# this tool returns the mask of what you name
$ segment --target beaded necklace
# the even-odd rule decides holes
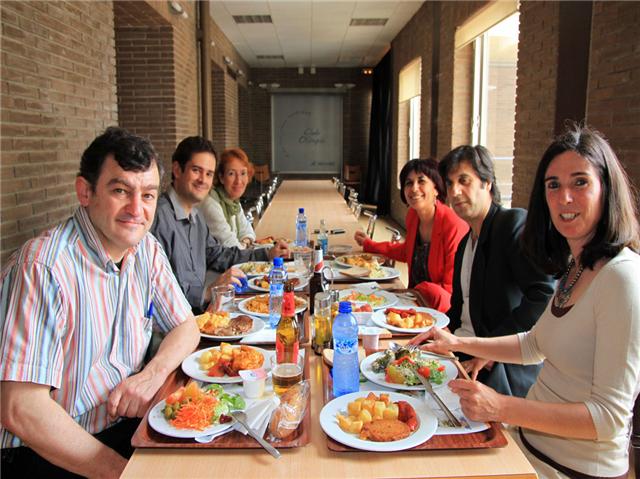
[[[570,299],[573,288],[581,276],[584,270],[584,266],[581,263],[572,281],[567,285],[568,276],[571,270],[576,264],[575,259],[572,258],[565,273],[563,275],[558,285],[558,288],[554,300],[555,307],[561,308],[565,306],[565,305]]]

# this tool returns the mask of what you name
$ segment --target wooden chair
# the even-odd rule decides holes
[[[269,164],[263,164],[261,165],[254,165],[254,178],[258,183],[264,184],[268,182],[271,178]]]
[[[345,164],[343,167],[343,174],[344,184],[351,186],[356,186],[360,185],[361,175],[360,165],[349,165]]]

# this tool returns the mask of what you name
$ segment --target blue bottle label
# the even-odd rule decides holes
[[[353,354],[353,353],[357,354],[358,341],[357,338],[355,340],[351,338],[334,338],[334,351],[339,354],[345,354],[343,355]]]

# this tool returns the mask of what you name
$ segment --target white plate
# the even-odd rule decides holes
[[[248,262],[242,263],[231,266],[234,268],[240,269],[242,271],[249,277],[264,275],[269,273],[272,267],[272,263],[263,261],[252,261]],[[244,270],[243,267],[248,267],[247,271]],[[246,266],[244,265],[251,265],[251,267]]]
[[[264,275],[260,275],[255,277],[248,280],[248,284],[249,288],[256,291],[265,292],[269,292],[269,288],[264,288],[255,284],[256,281],[260,279]],[[301,282],[293,289],[296,291],[300,291],[304,289],[309,283],[309,279],[301,279]],[[299,278],[299,276],[292,274],[288,274],[288,279],[295,278]]]
[[[378,264],[383,264],[386,260],[385,256],[369,253],[361,253],[355,254],[342,255],[335,258],[334,263],[341,267],[348,268],[356,265],[349,264],[345,262],[346,258],[353,257],[359,257],[365,255],[370,256],[377,259]]]
[[[261,319],[254,316],[252,316],[253,324],[252,328],[248,331],[237,335],[228,336],[224,336],[212,335],[206,333],[200,332],[201,337],[214,340],[227,341],[236,340],[241,339],[249,335],[260,331],[264,328],[265,324]],[[241,313],[230,313],[230,318],[233,318],[242,315]]]
[[[192,378],[202,382],[210,383],[229,384],[242,382],[242,378],[239,376],[232,377],[228,376],[220,377],[212,377],[207,375],[207,371],[201,369],[198,359],[205,351],[212,350],[219,350],[219,347],[213,347],[211,348],[207,348],[194,352],[183,361],[181,366],[184,373]],[[270,371],[270,359],[273,354],[273,352],[252,346],[251,347],[261,353],[264,357],[264,361],[262,368],[266,371]],[[232,346],[236,348],[241,346]]]
[[[380,289],[376,289],[371,291],[374,295],[379,296],[383,298],[383,303],[379,305],[375,305],[371,304],[373,310],[383,309],[391,306],[397,303],[398,299],[396,295],[390,292]],[[350,295],[355,291],[359,293],[366,294],[370,293],[356,289],[346,289],[340,291],[339,295],[340,301],[346,301],[344,298]],[[370,304],[369,302],[365,301],[351,301],[354,303],[359,305],[366,304]]]
[[[251,261],[247,262],[233,265],[232,267],[239,269],[245,273],[247,277],[251,277],[260,276],[268,274],[272,270],[273,263],[264,261]],[[296,272],[296,269],[293,262],[285,262],[284,265],[286,270],[288,274],[292,274]],[[250,265],[253,267],[245,271],[241,268],[245,265]]]
[[[419,333],[427,331],[434,326],[429,326],[421,328],[403,328],[389,324],[383,309],[374,312],[371,318],[374,323],[379,326],[392,331],[407,333]],[[404,310],[413,309],[418,312],[429,313],[436,319],[435,326],[439,328],[445,328],[449,323],[449,318],[443,313],[430,308],[420,307],[394,307],[394,309],[400,309]]]
[[[352,278],[364,280],[375,281],[382,281],[397,278],[400,276],[400,271],[395,268],[382,266],[381,270],[386,274],[382,277],[360,276],[356,276],[342,275]]]
[[[218,433],[233,427],[235,420],[222,424],[213,425],[201,431],[193,429],[179,429],[174,427],[166,420],[162,411],[165,406],[165,400],[162,400],[151,409],[148,418],[148,422],[152,429],[167,436],[179,438],[193,438]]]
[[[265,295],[257,295],[259,296],[250,297],[245,299],[238,304],[238,309],[244,313],[253,316],[257,316],[261,318],[268,318],[270,314],[266,313],[260,313],[251,311],[247,309],[246,305],[251,299],[256,298],[260,296],[267,296]],[[295,309],[295,313],[299,313],[304,311],[307,307],[307,303],[305,299],[305,305]],[[302,299],[304,298],[299,298]]]
[[[400,390],[415,390],[420,391],[424,390],[424,386],[420,384],[412,386],[387,382],[385,379],[385,373],[375,373],[371,367],[373,362],[383,354],[383,352],[378,352],[366,357],[362,362],[360,366],[362,374],[369,380],[377,384],[391,389]],[[424,353],[425,358],[432,359],[438,361],[445,366],[445,378],[442,384],[436,384],[432,383],[433,389],[441,388],[457,377],[458,373],[457,369],[454,364],[450,361],[437,358],[429,358],[428,353]]]
[[[425,442],[434,435],[438,425],[437,417],[428,409],[424,400],[393,392],[385,391],[373,391],[377,394],[383,393],[388,394],[392,402],[406,401],[415,409],[419,422],[418,428],[409,436],[401,440],[386,442],[377,442],[359,439],[358,435],[345,432],[339,427],[336,414],[346,414],[347,404],[359,397],[365,397],[370,391],[362,391],[341,396],[327,403],[320,412],[320,424],[325,433],[333,439],[345,445],[358,449],[379,452],[399,451],[412,448]]]

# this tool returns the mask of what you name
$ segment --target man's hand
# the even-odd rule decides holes
[[[491,388],[479,382],[462,379],[457,379],[449,382],[449,387],[455,394],[459,395],[461,407],[465,416],[472,420],[481,422],[492,421],[502,421],[505,396],[501,395]]]
[[[252,239],[253,238],[247,237],[243,238],[239,241],[244,245],[245,248],[250,248],[252,247],[254,243]]]
[[[368,238],[365,232],[358,230],[360,231],[356,231],[354,235],[354,240],[359,244],[357,245],[362,246],[365,240]]]
[[[286,258],[290,256],[290,251],[287,243],[280,239],[276,241],[274,246],[269,250],[268,255],[269,259],[272,260],[276,257],[282,257]]]
[[[144,370],[123,380],[109,395],[107,410],[109,415],[112,420],[118,417],[142,417],[145,413],[150,405],[151,401],[166,379],[166,375],[153,373],[155,372],[146,368]]]
[[[463,361],[461,364],[464,369],[468,373],[472,380],[476,380],[479,372],[483,369],[491,370],[495,362],[491,360],[476,357],[471,359],[467,361]]]
[[[246,274],[239,269],[234,267],[232,267],[226,271],[216,279],[216,281],[209,286],[208,290],[210,294],[211,287],[216,286],[235,285],[242,286],[242,281],[238,278],[246,278]]]

